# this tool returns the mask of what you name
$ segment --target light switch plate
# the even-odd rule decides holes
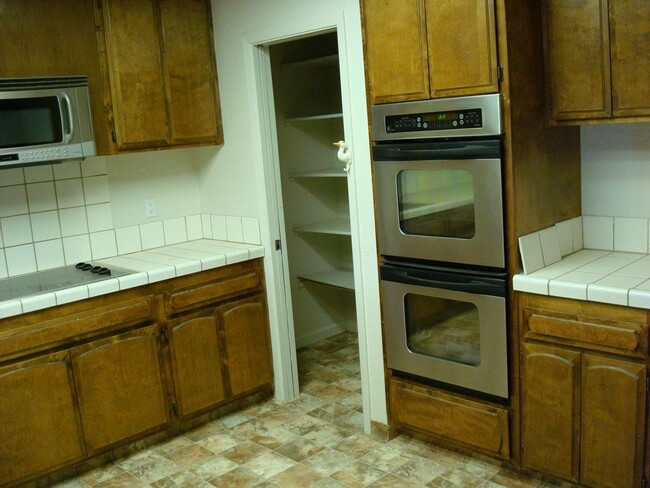
[[[147,218],[152,218],[157,216],[155,198],[151,197],[144,198],[145,216]]]

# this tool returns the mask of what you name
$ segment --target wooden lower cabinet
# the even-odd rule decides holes
[[[176,320],[168,325],[171,357],[175,389],[179,415],[183,417],[206,410],[224,401],[226,396],[221,360],[220,345],[217,328],[217,324],[213,308],[206,311]]]
[[[272,380],[272,374],[266,302],[262,294],[242,300],[232,302],[217,308],[217,316],[225,341],[226,360],[230,388],[233,396],[237,396],[271,384]]]
[[[150,435],[196,425],[200,418],[184,424],[184,419],[205,414],[217,407],[272,388],[273,380],[262,262],[256,259],[65,305],[0,320],[0,487],[18,486]]]
[[[160,349],[160,326],[154,325],[97,341],[71,349],[72,363],[79,400],[79,405],[88,454],[92,454],[119,442],[162,427],[169,421],[167,396],[162,374],[162,359]]]
[[[507,460],[510,456],[508,418],[508,412],[505,408],[495,405],[490,405],[451,394],[437,389],[411,383],[392,377],[389,383],[392,416],[397,428],[412,430],[447,441],[455,445],[481,452],[485,454]]]
[[[69,356],[67,350],[20,362],[0,369],[0,430],[1,434],[0,449],[0,486],[10,486],[21,479],[47,472],[82,459],[85,455],[81,424],[77,408]]]
[[[601,488],[635,488],[641,486],[644,472],[644,443],[646,438],[647,326],[649,315],[645,310],[549,297],[520,294],[521,362],[521,463],[523,467],[586,486]]]

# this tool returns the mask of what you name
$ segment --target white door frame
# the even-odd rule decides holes
[[[268,215],[268,226],[262,232],[267,235],[269,243],[283,239],[285,232],[282,209],[277,207],[281,199],[278,152],[268,45],[332,31],[337,32],[341,78],[344,130],[355,161],[355,153],[369,152],[367,136],[361,138],[356,151],[353,117],[350,100],[352,94],[347,80],[348,72],[348,62],[344,11],[334,11],[328,16],[311,17],[300,14],[292,26],[271,27],[267,30],[252,33],[244,37],[243,49],[246,67],[248,90],[251,102],[251,120],[255,122],[251,128],[253,150],[260,165],[260,173],[265,191],[261,215]],[[265,258],[265,265],[269,294],[269,311],[274,359],[275,388],[276,398],[280,401],[288,400],[298,395],[298,374],[295,347],[294,326],[291,316],[291,297],[286,293],[288,280],[288,266],[280,251],[271,250]],[[359,221],[354,162],[348,178],[355,284],[355,291],[364,419],[364,429],[370,433],[371,421],[368,364],[368,353],[366,341],[366,318],[361,269],[361,247],[359,239]],[[363,118],[363,125],[367,128],[366,112],[355,115]],[[365,98],[365,90],[353,95]]]

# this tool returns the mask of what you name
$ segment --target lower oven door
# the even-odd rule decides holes
[[[436,269],[428,270],[387,265],[381,267],[381,289],[387,361],[388,368],[444,383],[454,386],[504,398],[508,398],[506,303],[506,279],[501,275],[497,277]]]
[[[388,159],[394,152],[388,145],[374,148],[374,172],[377,212],[377,229],[380,255],[499,268],[505,268],[501,159],[397,160]]]

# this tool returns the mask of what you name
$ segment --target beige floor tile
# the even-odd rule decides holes
[[[255,486],[265,480],[263,478],[242,467],[239,467],[215,478],[209,481],[211,484],[219,488],[249,488]]]
[[[324,449],[324,447],[308,439],[300,437],[276,449],[277,452],[297,462],[299,462],[316,454]]]
[[[106,465],[78,475],[80,479],[89,486],[94,486],[102,482],[124,473],[125,471],[113,463],[111,463]]]
[[[502,469],[488,480],[494,483],[500,484],[509,488],[528,488],[540,486],[540,481],[539,477],[533,478],[521,475],[512,471],[506,469]]]
[[[316,390],[311,393],[312,395],[317,397],[324,401],[329,402],[335,402],[340,400],[350,395],[350,391],[331,385],[326,386]]]
[[[214,453],[218,453],[230,448],[242,442],[244,439],[238,436],[233,435],[230,431],[220,431],[222,432],[201,439],[196,444]]]
[[[301,462],[303,464],[320,473],[326,476],[328,476],[354,461],[353,459],[337,451],[327,448]]]
[[[269,449],[274,450],[298,438],[297,435],[285,429],[277,427],[279,428],[270,429],[267,433],[252,438],[251,440]]]
[[[500,471],[500,467],[485,461],[473,458],[463,458],[454,467],[454,468],[464,472],[482,480],[488,480],[498,472]]]
[[[360,488],[365,487],[387,474],[383,471],[360,461],[355,461],[330,475],[330,477],[348,485],[352,488]]]
[[[361,457],[360,460],[365,463],[377,468],[385,472],[392,472],[410,460],[410,456],[405,454],[398,449],[394,449],[388,445],[383,445],[378,448]]]
[[[454,468],[446,471],[441,475],[433,479],[427,486],[433,488],[449,488],[453,487],[466,488],[475,488],[482,484],[485,480],[472,476],[469,474],[454,467]]]
[[[269,479],[281,488],[306,488],[311,486],[322,479],[323,475],[300,464],[298,464]]]
[[[210,458],[198,464],[189,467],[188,470],[198,477],[204,480],[210,480],[222,475],[238,467],[236,463],[220,456],[221,455],[215,455]]]
[[[423,486],[421,484],[406,480],[394,475],[390,474],[386,474],[386,475],[374,482],[369,485],[368,484],[368,488],[420,488]]]
[[[260,455],[268,452],[270,450],[252,441],[245,441],[219,453],[219,455],[239,465],[243,464]]]
[[[382,444],[373,440],[365,434],[357,433],[347,438],[337,445],[334,449],[349,457],[356,459],[361,457],[370,452],[377,449],[382,446]]]
[[[213,485],[202,479],[187,471],[181,471],[150,484],[151,488],[212,488]]]
[[[284,456],[273,451],[271,451],[252,459],[243,465],[247,469],[264,479],[268,479],[293,466],[297,463],[296,462]]]
[[[334,447],[344,440],[354,434],[350,431],[331,424],[326,424],[313,429],[304,435],[305,438],[313,441],[320,445],[331,448]]]
[[[192,444],[180,448],[164,455],[165,457],[179,466],[187,468],[193,465],[199,464],[214,456],[213,452],[197,444]]]
[[[148,484],[142,482],[132,475],[128,473],[124,473],[117,476],[96,485],[94,485],[98,488],[143,488],[148,486]]]

